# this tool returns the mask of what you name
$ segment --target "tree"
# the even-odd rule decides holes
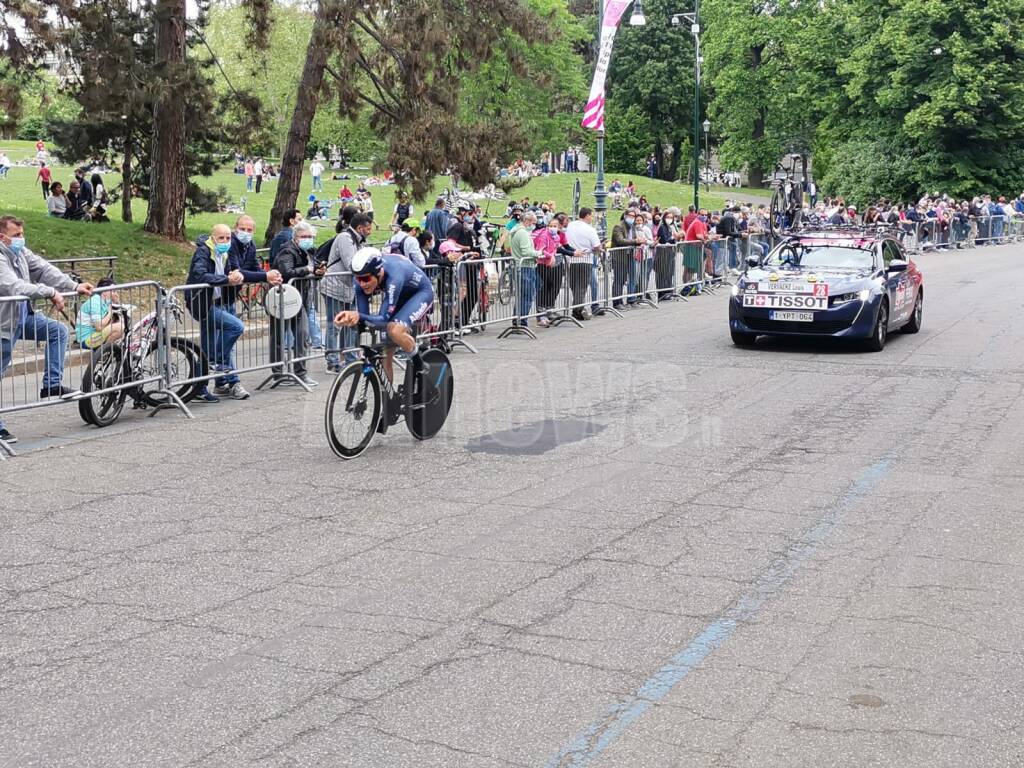
[[[666,0],[651,0],[643,5],[648,22],[644,27],[630,27],[624,22],[617,35],[609,72],[607,89],[609,105],[613,104],[625,113],[634,106],[646,117],[647,127],[645,134],[650,137],[650,142],[636,161],[641,163],[649,152],[655,152],[660,176],[667,179],[677,179],[683,143],[692,139],[693,113],[693,79],[687,73],[693,73],[694,49],[688,26],[675,27],[670,24],[670,15],[678,10],[678,5]],[[613,123],[606,120],[609,138],[619,130]]]
[[[837,88],[834,62],[842,57],[828,42],[840,43],[829,34],[830,20],[818,0],[794,0],[788,3],[760,0],[738,3],[728,0],[705,0],[701,7],[706,31],[703,44],[707,78],[714,93],[708,111],[715,133],[722,138],[717,152],[726,167],[746,168],[752,186],[758,186],[784,153],[808,154],[816,138],[816,126],[830,108],[841,109],[832,94]]]
[[[427,0],[382,0],[361,4],[350,0],[319,0],[292,122],[282,160],[282,169],[271,217],[273,223],[297,200],[303,159],[317,105],[328,93],[335,96],[343,117],[356,116],[365,104],[373,110],[370,123],[389,143],[387,162],[400,185],[419,199],[430,189],[435,174],[453,169],[470,184],[482,185],[493,179],[494,161],[499,148],[522,140],[515,125],[479,115],[466,122],[460,114],[461,72],[475,71],[487,61],[506,32],[548,42],[554,35],[522,1],[483,0],[443,10]]]
[[[836,59],[850,109],[830,117],[831,134],[841,141],[864,135],[881,135],[906,144],[914,157],[921,188],[965,195],[983,190],[1017,190],[1024,180],[1016,146],[1024,137],[1024,85],[1017,73],[1024,50],[1024,0],[994,0],[981,5],[961,0],[929,0],[909,5],[889,1],[878,4],[857,0],[842,12],[833,8],[836,24],[850,43],[849,55]]]

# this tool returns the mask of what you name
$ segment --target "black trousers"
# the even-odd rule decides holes
[[[538,266],[536,271],[538,279],[537,306],[538,311],[550,310],[554,308],[563,283],[566,268],[564,264],[553,266]]]

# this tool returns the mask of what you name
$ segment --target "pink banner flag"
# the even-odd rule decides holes
[[[605,0],[598,56],[589,97],[581,123],[582,127],[598,131],[604,131],[605,83],[614,40],[622,15],[632,0]]]

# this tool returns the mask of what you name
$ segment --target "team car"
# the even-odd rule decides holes
[[[751,346],[760,335],[783,337],[829,337],[859,339],[869,351],[882,351],[891,332],[917,333],[921,327],[924,295],[923,276],[898,239],[897,231],[843,230],[820,229],[790,234],[765,256],[748,258],[746,269],[732,288],[729,313],[731,340],[738,346]]]

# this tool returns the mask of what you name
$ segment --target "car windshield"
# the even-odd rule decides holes
[[[828,245],[809,245],[797,242],[784,244],[771,253],[765,261],[765,266],[772,266],[776,267],[788,265],[806,267],[860,269],[869,269],[874,266],[873,250],[832,244]]]

